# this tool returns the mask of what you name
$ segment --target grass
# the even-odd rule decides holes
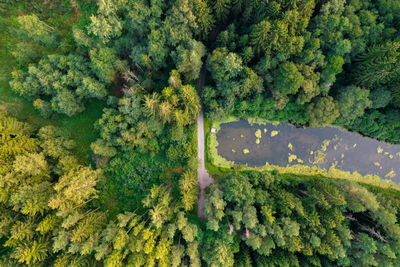
[[[204,134],[206,142],[205,147],[206,151],[205,156],[205,166],[210,175],[217,181],[223,178],[231,172],[232,170],[231,168],[227,168],[215,166],[212,162],[212,159],[210,159],[209,150],[211,146],[210,143],[211,127],[212,129],[212,122],[206,118],[204,118],[204,129],[205,133]]]

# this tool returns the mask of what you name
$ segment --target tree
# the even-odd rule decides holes
[[[88,27],[88,31],[99,37],[104,43],[108,42],[111,38],[120,36],[123,24],[121,20],[117,14],[119,7],[123,7],[127,1],[125,0],[103,0],[98,3],[98,11],[97,16],[93,15],[90,17],[91,23]]]
[[[22,66],[26,66],[30,63],[36,62],[40,57],[41,55],[36,46],[28,42],[20,42],[16,44],[15,50],[11,52],[11,53],[18,63]]]
[[[319,97],[314,101],[310,103],[307,107],[306,115],[309,121],[311,126],[320,126],[327,125],[335,121],[340,115],[338,103],[330,96],[325,97]]]
[[[199,27],[200,35],[202,39],[206,39],[207,38],[210,31],[214,28],[215,20],[213,16],[211,7],[209,5],[208,7],[208,2],[203,0],[195,0],[194,3],[194,13],[196,17],[196,21]]]
[[[113,81],[116,71],[115,67],[116,63],[119,59],[117,58],[115,50],[111,48],[103,46],[99,48],[94,48],[90,50],[91,68],[103,82],[109,83]]]
[[[165,60],[169,52],[168,48],[167,48],[165,32],[161,29],[153,29],[149,35],[148,52],[148,56],[150,57],[151,61],[151,68],[153,68],[157,70],[165,66]]]
[[[293,62],[285,62],[278,67],[273,73],[274,85],[277,90],[284,95],[292,94],[296,94],[298,90],[301,86],[304,80],[304,78],[298,70],[296,66]]]
[[[59,92],[57,96],[52,99],[52,107],[57,111],[61,113],[63,113],[69,116],[72,116],[83,111],[85,109],[81,102],[79,98],[75,97],[73,93],[67,90],[63,90]]]
[[[349,124],[358,117],[362,116],[367,108],[371,107],[372,103],[368,98],[369,94],[369,90],[363,89],[356,86],[348,86],[343,88],[342,88],[338,96],[339,108],[341,116],[339,119],[339,121],[345,124]]]
[[[100,82],[90,77],[86,77],[82,79],[82,84],[81,86],[77,88],[76,93],[78,96],[86,97],[90,96],[89,97],[101,99],[105,98],[107,95],[107,91],[104,85]]]
[[[195,172],[191,170],[189,170],[184,172],[182,177],[179,182],[182,196],[182,203],[183,201],[185,211],[190,211],[194,207],[197,202],[198,193],[199,193],[197,182],[197,176]]]
[[[321,77],[322,83],[320,86],[323,93],[328,93],[329,90],[333,83],[336,79],[336,75],[341,72],[342,72],[342,67],[344,63],[344,59],[340,56],[329,56],[325,67],[321,73]]]
[[[28,265],[33,264],[40,262],[42,262],[47,258],[49,249],[49,243],[46,241],[41,240],[39,241],[34,240],[32,243],[26,243],[22,244],[16,248],[13,254],[14,258],[18,259],[18,262],[28,264]]]
[[[372,102],[371,108],[375,109],[387,107],[386,106],[391,102],[392,98],[392,92],[385,87],[381,86],[375,89],[370,92],[369,98]]]
[[[216,18],[219,22],[224,22],[228,16],[230,8],[231,8],[232,2],[231,0],[218,0],[214,2],[214,6],[213,7]]]
[[[356,83],[361,86],[368,88],[380,83],[383,84],[388,82],[398,75],[400,72],[400,66],[399,62],[400,52],[400,42],[387,42],[382,44],[373,46],[370,47],[367,52],[357,58],[352,73],[354,76]]]
[[[116,155],[117,151],[115,148],[109,145],[102,139],[97,139],[96,142],[92,143],[90,146],[93,151],[93,153],[106,157],[112,157]]]
[[[224,184],[224,188],[225,198],[227,201],[231,201],[237,203],[241,207],[252,205],[254,200],[254,191],[251,184],[248,180],[247,176],[238,173],[234,173],[230,177]]]
[[[94,170],[88,167],[79,166],[79,167],[73,169],[61,177],[57,184],[54,187],[57,193],[54,197],[50,198],[49,205],[52,209],[58,209],[63,214],[67,214],[73,210],[73,208],[83,203],[87,200],[92,197],[96,197],[97,193],[95,186],[100,178],[101,178],[102,172],[100,169]]]
[[[53,110],[72,116],[84,110],[83,101],[88,98],[101,98],[105,97],[107,93],[104,85],[99,82],[94,78],[94,74],[90,71],[88,61],[83,57],[75,54],[63,55],[54,54],[41,59],[37,64],[28,66],[28,72],[16,71],[12,73],[13,79],[10,83],[12,89],[21,95],[29,99],[41,99],[43,101],[38,100],[35,105],[44,115],[48,115],[48,105],[43,99],[49,99]]]
[[[45,118],[49,118],[52,113],[52,110],[51,103],[48,102],[39,98],[33,102],[33,106],[37,109],[38,109],[42,117],[43,116]]]
[[[254,26],[250,36],[251,38],[251,44],[255,47],[255,51],[259,53],[263,52],[268,54],[270,34],[271,26],[270,22],[266,20],[264,20]]]
[[[204,45],[200,42],[194,40],[190,40],[186,46],[178,46],[176,51],[173,55],[176,63],[177,69],[183,76],[185,80],[189,82],[198,78],[200,73],[201,68],[203,63],[202,58],[205,54],[206,51]]]
[[[22,30],[26,33],[28,37],[34,41],[42,44],[48,46],[53,46],[57,43],[52,33],[55,29],[42,21],[34,14],[30,15],[24,15],[18,17],[18,22]]]

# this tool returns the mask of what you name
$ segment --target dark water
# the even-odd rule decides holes
[[[318,127],[298,128],[288,123],[282,123],[275,125],[268,123],[264,125],[256,124],[251,125],[245,120],[220,124],[221,129],[217,132],[218,150],[219,155],[230,161],[233,161],[237,164],[246,164],[251,167],[262,166],[267,163],[284,167],[288,165],[302,164],[327,169],[334,165],[336,169],[352,172],[356,171],[362,175],[373,174],[385,179],[391,179],[396,183],[400,183],[400,145],[394,145],[366,137],[334,127]],[[261,130],[261,137],[257,145],[257,138],[255,134],[257,130]],[[271,136],[272,131],[278,131],[277,135]],[[243,153],[246,148],[249,153]],[[292,161],[288,162],[290,157]]]

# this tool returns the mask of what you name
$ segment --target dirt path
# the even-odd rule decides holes
[[[204,207],[205,193],[205,188],[214,182],[213,178],[209,175],[205,167],[205,144],[204,129],[204,125],[203,106],[197,119],[197,127],[198,159],[200,163],[198,170],[198,184],[200,192],[198,198],[198,207],[197,211],[198,217],[202,218],[206,218],[206,217],[203,211]],[[206,72],[205,67],[205,60],[200,73],[198,85],[198,92],[201,96],[201,90],[204,85]]]

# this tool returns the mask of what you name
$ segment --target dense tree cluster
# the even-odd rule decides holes
[[[390,200],[380,193],[376,194],[361,185],[344,180],[321,180],[321,178],[310,178],[306,180],[293,177],[274,175],[267,172],[250,171],[240,172],[235,171],[225,177],[220,185],[211,185],[205,205],[205,210],[209,217],[206,228],[217,233],[226,232],[240,239],[240,252],[220,266],[233,266],[233,261],[240,266],[383,266],[395,266],[399,264],[399,255],[400,225],[398,221],[398,211],[399,197]],[[232,247],[231,251],[237,251],[237,247]],[[215,259],[215,267],[220,259]],[[216,251],[214,257],[220,257]]]
[[[146,266],[155,264],[163,266],[178,266],[182,262],[191,262],[197,266],[201,263],[199,248],[200,231],[196,217],[192,218],[190,214],[196,204],[198,191],[196,173],[189,168],[177,170],[172,177],[162,177],[167,169],[156,168],[152,159],[140,166],[133,156],[126,158],[115,158],[106,170],[95,169],[81,164],[71,151],[75,144],[59,129],[49,126],[36,130],[32,127],[11,117],[0,115],[0,182],[0,213],[0,244],[5,247],[0,262],[2,266],[13,266],[18,263],[30,265],[43,264],[58,266],[95,266],[97,262],[102,262],[107,266],[121,266],[127,264]],[[106,191],[112,191],[113,187],[107,187],[99,193],[98,188],[102,188],[102,183],[110,184],[104,176],[114,179],[120,175],[126,175],[122,178],[130,185],[130,197],[123,196],[119,204],[125,207],[125,212],[119,213],[122,208],[113,209],[103,201],[108,197]],[[127,186],[113,181],[114,185]],[[136,200],[132,203],[124,203],[128,200]],[[137,180],[129,179],[133,174]],[[155,180],[148,180],[151,174]],[[124,192],[118,189],[112,193]]]
[[[46,58],[42,59],[37,65],[29,65],[27,74],[20,70],[12,73],[14,79],[11,83],[12,88],[21,95],[35,100],[35,106],[44,114],[49,115],[49,108],[61,113],[71,116],[84,110],[83,100],[90,98],[95,98],[102,99],[107,95],[107,91],[103,83],[93,77],[93,74],[90,69],[87,60],[79,55],[69,54],[68,56],[58,55],[50,55]]]

